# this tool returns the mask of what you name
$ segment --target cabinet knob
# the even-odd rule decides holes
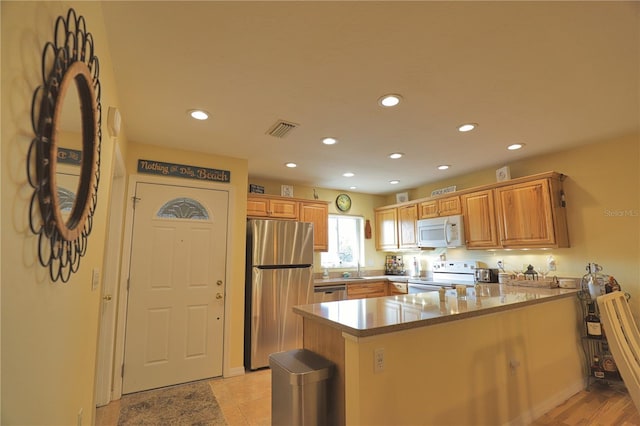
[[[106,295],[101,298],[105,301],[110,301],[112,300],[112,296],[110,295]]]

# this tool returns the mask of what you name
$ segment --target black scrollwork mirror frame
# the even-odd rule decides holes
[[[93,35],[87,32],[85,18],[77,15],[74,9],[70,9],[65,17],[60,15],[55,22],[54,40],[46,43],[42,53],[42,83],[34,92],[31,109],[31,118],[34,135],[28,152],[27,171],[29,183],[34,189],[30,204],[29,221],[32,232],[38,236],[38,257],[41,264],[48,268],[52,281],[67,282],[72,274],[78,271],[81,257],[86,254],[88,237],[92,229],[93,217],[97,203],[97,193],[100,176],[101,128],[101,88],[99,78],[99,60],[94,54]],[[65,95],[75,83],[79,99],[82,130],[82,154],[79,178],[75,201],[68,217],[64,218],[61,210],[56,178],[60,123]]]

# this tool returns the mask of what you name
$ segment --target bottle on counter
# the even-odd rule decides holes
[[[593,360],[591,367],[591,374],[595,377],[600,379],[604,379],[605,378],[605,374],[600,362],[598,355],[594,355]]]
[[[595,302],[588,302],[588,312],[585,318],[587,337],[601,339],[603,336],[602,323],[601,325],[600,319],[596,312],[595,306]]]

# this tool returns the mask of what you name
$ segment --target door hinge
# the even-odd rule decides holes
[[[134,195],[132,198],[133,204],[133,209],[135,210],[137,202],[141,200],[142,199]]]
[[[121,369],[121,378],[125,377],[124,376],[124,364],[122,364]]]
[[[130,285],[130,277],[128,277],[127,280],[127,291],[129,291]]]

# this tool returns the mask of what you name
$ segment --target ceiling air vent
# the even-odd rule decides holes
[[[298,124],[281,120],[279,120],[266,132],[268,135],[279,138],[283,138],[287,136],[292,130],[299,126]]]

